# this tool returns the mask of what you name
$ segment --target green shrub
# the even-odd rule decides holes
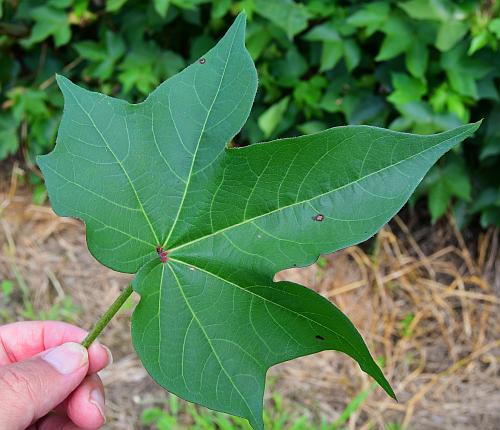
[[[250,18],[247,35],[247,45],[258,67],[260,87],[250,120],[235,143],[240,144],[317,131],[340,124],[367,124],[420,133],[438,132],[466,122],[487,118],[475,140],[470,140],[444,158],[422,183],[418,195],[427,195],[432,220],[437,220],[452,206],[459,226],[478,215],[483,226],[500,224],[500,114],[499,90],[500,58],[498,47],[500,36],[499,4],[495,2],[430,0],[388,1],[375,2],[318,0],[295,2],[288,0],[155,0],[147,3],[125,0],[96,1],[80,0],[0,0],[0,160],[22,148],[28,157],[49,151],[53,146],[63,100],[54,83],[54,73],[59,72],[91,88],[133,101],[140,101],[158,84],[196,59],[222,34],[239,10],[245,9]]]

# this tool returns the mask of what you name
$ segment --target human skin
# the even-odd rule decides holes
[[[98,342],[94,342],[87,350],[79,344],[88,332],[70,324],[54,321],[38,322],[34,321],[9,324],[0,327],[0,430],[77,430],[81,429],[96,430],[102,427],[105,421],[103,385],[97,373],[112,362],[109,350]]]

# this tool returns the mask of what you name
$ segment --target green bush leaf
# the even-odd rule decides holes
[[[273,282],[274,273],[286,268],[311,264],[322,254],[368,239],[402,207],[427,171],[440,156],[477,129],[476,123],[434,136],[417,136],[366,126],[335,127],[316,134],[231,149],[226,147],[247,120],[257,88],[256,70],[244,44],[245,17],[241,14],[227,33],[213,49],[189,67],[160,85],[143,103],[134,104],[85,90],[62,77],[57,78],[65,98],[65,108],[55,151],[39,159],[54,210],[61,216],[77,216],[86,222],[88,248],[97,259],[111,269],[137,274],[132,285],[141,298],[132,318],[133,343],[147,370],[159,384],[185,399],[219,410],[247,418],[255,429],[263,429],[262,404],[266,372],[271,366],[294,358],[324,350],[339,350],[349,355],[391,395],[395,395],[354,326],[340,310],[312,290],[290,282]]]
[[[28,47],[29,47],[38,42],[42,41],[51,36],[53,37],[56,47],[58,47],[68,43],[71,37],[71,33],[69,17],[65,11],[47,5],[34,8],[31,14],[32,18],[35,20],[35,24],[32,29],[31,36],[27,39],[23,40],[23,44]]]
[[[342,57],[344,53],[344,46],[342,40],[337,41],[327,42],[323,43],[321,58],[320,63],[320,70],[323,71],[328,70],[334,67]]]
[[[396,105],[402,105],[411,102],[420,100],[426,91],[426,86],[419,80],[407,75],[400,73],[393,73],[392,77],[392,81],[395,90],[387,99]]]
[[[500,18],[495,18],[489,23],[488,27],[490,31],[496,35],[497,39],[500,39]]]
[[[366,32],[369,37],[372,34],[376,31],[382,28],[389,15],[390,9],[390,5],[386,2],[370,2],[347,19],[347,22],[357,27],[366,27]]]
[[[492,65],[482,61],[475,61],[466,55],[466,46],[461,44],[447,52],[442,54],[441,63],[444,70],[446,70],[451,87],[457,92],[462,95],[471,97],[477,100],[478,96],[477,81],[487,75],[492,70]]]
[[[169,6],[170,1],[168,0],[154,0],[154,5],[155,9],[162,18],[165,18],[167,14]]]
[[[409,48],[411,44],[410,40],[400,35],[396,34],[386,34],[381,46],[380,50],[376,58],[377,61],[383,61],[391,59],[405,52]]]
[[[356,42],[352,39],[347,39],[344,43],[344,56],[348,70],[351,71],[356,68],[359,63],[361,59],[361,51],[359,47]]]
[[[399,3],[399,6],[411,17],[420,20],[438,20],[445,21],[451,18],[450,4],[448,1],[438,0],[410,0],[408,1]]]
[[[410,47],[406,53],[406,65],[408,69],[413,76],[417,78],[423,79],[424,78],[428,63],[429,52],[425,44],[419,40],[415,40]]]
[[[332,42],[339,41],[340,37],[337,31],[333,22],[327,22],[327,23],[316,26],[314,28],[304,35],[304,39],[309,41]]]
[[[289,101],[289,97],[285,97],[280,101],[274,104],[269,108],[265,112],[259,116],[258,123],[259,127],[263,132],[265,137],[267,138],[272,135],[281,121],[285,113],[288,106]]]
[[[309,14],[306,8],[303,4],[299,4],[291,0],[275,0],[271,1],[265,0],[254,0],[255,8],[255,12],[268,19],[276,25],[284,30],[290,39],[307,27],[307,22]]]
[[[414,36],[411,31],[411,28],[408,21],[396,15],[393,15],[388,18],[381,29],[386,35],[380,47],[379,53],[376,58],[377,61],[384,61],[395,57],[407,51],[411,46],[413,42]]]
[[[115,12],[121,9],[124,4],[125,4],[127,0],[108,0],[106,3],[106,11],[109,12]]]
[[[13,154],[17,151],[19,144],[19,140],[17,131],[19,123],[13,116],[3,112],[0,112],[0,161]]]
[[[449,50],[452,48],[464,37],[468,30],[467,24],[463,22],[455,20],[449,20],[443,22],[440,26],[438,31],[435,46],[440,50],[444,52]]]
[[[446,213],[449,204],[451,200],[451,193],[447,189],[445,183],[442,181],[437,181],[434,185],[430,187],[428,197],[428,203],[432,221],[433,223],[436,221]]]

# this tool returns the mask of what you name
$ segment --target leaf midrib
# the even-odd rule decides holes
[[[238,223],[228,226],[216,231],[172,248],[168,251],[171,253],[227,231],[252,222],[256,220],[286,209],[292,207],[303,204],[324,196],[341,190],[364,180],[370,177],[381,173],[387,170],[395,167],[401,164],[405,163],[434,149],[438,146],[442,145],[453,139],[459,139],[464,135],[469,133],[468,128],[465,131],[457,135],[455,135],[443,141],[439,141],[434,145],[395,163],[361,177],[353,181],[331,190],[300,201],[296,201],[290,204],[256,216],[251,218],[246,219]],[[232,149],[226,149],[226,151],[230,151]]]
[[[181,264],[185,266],[191,267],[204,273],[225,283],[233,286],[265,302],[281,308],[296,315],[305,319],[308,321],[318,325],[329,331],[335,335],[341,338],[361,357],[366,354],[361,353],[352,343],[341,334],[335,331],[331,328],[315,320],[310,318],[305,315],[284,306],[245,288],[214,273],[210,271],[190,263],[185,262],[174,258],[169,259],[173,261]]]
[[[196,321],[207,341],[222,370],[237,392],[245,404],[247,408],[253,419],[257,421],[254,413],[252,409],[248,403],[245,396],[241,392],[229,373],[225,368],[222,361],[219,356],[209,336],[201,322],[197,316],[189,301],[175,272],[171,266],[166,264],[171,272],[175,279],[180,292],[185,302],[191,313],[194,320]]]
[[[228,63],[233,51],[234,44],[241,24],[241,20],[235,30],[229,50],[217,89],[211,104],[207,112],[206,117],[201,130],[192,159],[190,169],[184,189],[181,201],[178,208],[176,216],[162,246],[164,248],[167,244],[174,231],[180,216],[191,181],[194,165],[196,160],[202,137],[203,137],[208,120],[209,119],[214,105],[220,93],[221,86],[224,79]]]

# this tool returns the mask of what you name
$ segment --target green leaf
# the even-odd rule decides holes
[[[496,35],[497,39],[500,39],[500,18],[495,18],[489,23],[488,27],[490,31]]]
[[[84,41],[74,44],[75,48],[82,57],[92,62],[85,70],[85,74],[104,81],[111,77],[115,69],[116,64],[124,54],[126,48],[123,39],[117,34],[107,31],[103,40],[98,43],[93,41]]]
[[[468,52],[467,51],[468,55],[472,55],[476,52],[482,48],[487,45],[490,39],[490,33],[485,29],[479,33],[472,38]]]
[[[466,46],[463,42],[447,52],[442,54],[441,65],[445,71],[446,70],[451,87],[459,94],[470,97],[476,100],[478,99],[477,80],[485,77],[492,68],[492,65],[480,60],[474,60],[466,55]]]
[[[302,75],[306,73],[308,69],[308,64],[296,48],[293,47],[288,50],[283,58],[272,63],[272,71],[279,81],[279,85],[287,87],[292,87],[297,84]]]
[[[254,65],[244,46],[245,15],[241,15],[215,47],[189,67],[160,85],[143,103],[134,104],[82,89],[61,76],[57,79],[65,98],[65,109],[54,152],[37,160],[44,174],[52,206],[59,215],[77,217],[85,221],[89,249],[100,262],[115,270],[136,274],[132,287],[142,297],[132,316],[133,343],[147,370],[158,383],[176,395],[211,408],[247,418],[255,429],[263,429],[262,406],[266,372],[272,365],[324,350],[339,350],[349,355],[391,395],[395,395],[357,330],[341,311],[314,291],[298,284],[272,281],[276,272],[289,267],[310,265],[321,255],[368,239],[402,207],[434,161],[477,129],[478,123],[433,136],[410,135],[367,126],[336,127],[316,134],[230,149],[226,147],[247,120],[258,84]],[[327,81],[313,78],[307,83],[320,89]]]
[[[301,81],[295,86],[294,93],[294,99],[297,104],[305,108],[306,116],[310,116],[313,111],[317,111],[319,109],[323,90],[327,83],[326,78],[320,75],[316,75],[307,81]]]
[[[170,0],[171,4],[177,6],[178,8],[190,10],[195,10],[196,7],[204,3],[208,3],[211,1],[209,0]]]
[[[407,75],[400,73],[393,73],[392,78],[392,82],[394,86],[394,90],[387,99],[396,105],[402,105],[411,102],[420,100],[422,96],[426,93],[426,86],[419,80]]]
[[[155,9],[159,15],[163,18],[165,18],[167,14],[170,2],[170,0],[154,0],[154,5]]]
[[[320,63],[320,71],[322,72],[333,68],[338,62],[342,58],[344,51],[343,40],[328,42],[323,43],[321,58]]]
[[[9,100],[12,101],[12,112],[13,116],[17,122],[27,119],[32,120],[38,118],[43,118],[45,119],[49,117],[50,113],[47,106],[47,93],[38,89],[18,87],[13,87],[7,94]]]
[[[434,11],[430,7],[430,0],[408,0],[410,1],[401,2],[397,5],[401,8],[411,17],[417,19],[425,20],[429,19],[431,20],[436,18]]]
[[[289,101],[289,97],[285,97],[285,98],[269,107],[264,113],[260,115],[258,120],[258,124],[260,128],[263,132],[265,137],[267,138],[272,135],[275,130],[281,121],[285,113],[288,106]]]
[[[346,39],[343,46],[344,48],[344,56],[348,70],[351,71],[356,68],[359,63],[361,59],[361,51],[357,43],[352,39]]]
[[[369,37],[372,34],[376,31],[382,28],[389,15],[390,7],[387,2],[371,2],[356,12],[347,19],[348,23],[357,27],[366,27],[366,32]]]
[[[79,55],[86,59],[93,61],[104,61],[107,57],[107,53],[103,49],[103,48],[99,43],[92,41],[83,41],[76,43],[73,45],[77,51]]]
[[[451,18],[451,6],[447,1],[437,0],[411,0],[399,3],[398,6],[402,8],[410,17],[420,20],[436,20],[445,21]]]
[[[231,0],[213,0],[212,3],[212,10],[211,12],[212,18],[221,18],[226,15],[226,13],[230,10],[231,6]]]
[[[46,201],[47,197],[47,191],[44,185],[43,184],[39,184],[34,187],[32,193],[32,202],[36,205],[41,205]]]
[[[417,78],[424,78],[425,73],[427,69],[429,53],[425,43],[418,40],[415,40],[410,47],[406,53],[406,65],[408,69],[413,76]]]
[[[500,189],[489,188],[482,190],[477,198],[474,203],[470,208],[471,213],[477,213],[483,211],[488,208],[496,206],[500,206]]]
[[[331,16],[335,14],[339,9],[335,3],[328,0],[308,0],[306,4],[307,9],[311,16],[315,18],[326,18]]]
[[[462,161],[451,153],[452,157],[448,157],[447,164],[442,168],[436,166],[429,177],[429,184],[428,182],[429,193],[428,198],[432,221],[436,221],[445,214],[451,201],[454,196],[465,201],[470,201],[471,197],[471,192],[472,186],[468,174]]]
[[[259,23],[254,22],[249,25],[247,30],[247,34],[246,39],[247,48],[251,55],[254,60],[257,60],[265,49],[269,44],[272,39],[271,35],[267,28]]]
[[[10,297],[14,289],[14,285],[12,281],[7,279],[4,279],[0,284],[0,290],[2,291],[2,295],[7,299]]]
[[[315,26],[308,32],[304,35],[304,39],[309,41],[332,42],[339,41],[340,37],[337,31],[333,22],[327,22],[327,23]]]
[[[147,42],[140,41],[136,43],[133,48],[128,54],[120,65],[121,72],[118,77],[119,80],[123,85],[125,93],[136,87],[141,93],[148,94],[161,80],[169,77],[180,70],[184,65],[184,60],[177,54],[171,51],[161,50],[153,41]]]
[[[267,0],[254,0],[255,8],[256,13],[266,18],[277,26],[283,29],[290,39],[307,27],[307,21],[309,17],[309,13],[304,5],[297,3],[292,0],[275,0],[271,1]]]
[[[428,203],[432,221],[434,223],[446,213],[449,204],[451,200],[451,195],[443,181],[437,181],[434,185],[430,187],[428,197]]]
[[[435,45],[439,50],[444,52],[449,50],[452,48],[464,37],[468,30],[468,27],[466,23],[451,19],[453,20],[444,21],[440,26],[437,34],[436,41]]]
[[[19,140],[17,131],[19,123],[13,116],[3,112],[0,112],[0,161],[13,154],[18,150]]]
[[[310,134],[317,133],[326,129],[327,127],[324,122],[318,121],[309,121],[297,126],[297,129],[301,132],[305,134]]]
[[[114,12],[119,11],[122,7],[127,1],[128,0],[108,0],[106,3],[106,11],[109,12]]]
[[[391,59],[403,53],[408,49],[411,44],[411,41],[400,35],[394,34],[386,34],[381,46],[378,54],[375,59],[378,61],[383,61]]]
[[[30,13],[35,22],[30,37],[22,42],[25,46],[30,47],[39,42],[51,36],[53,37],[56,47],[62,46],[69,42],[71,34],[69,18],[66,12],[49,6],[41,6],[36,8]]]
[[[460,198],[467,201],[471,200],[471,184],[467,172],[462,164],[458,163],[449,163],[444,169],[443,175],[443,179],[445,183],[447,188],[451,194]]]
[[[386,35],[383,41],[376,59],[378,61],[383,61],[391,59],[407,51],[412,44],[415,37],[411,30],[410,23],[406,20],[396,15],[393,15],[388,18],[381,29]]]

